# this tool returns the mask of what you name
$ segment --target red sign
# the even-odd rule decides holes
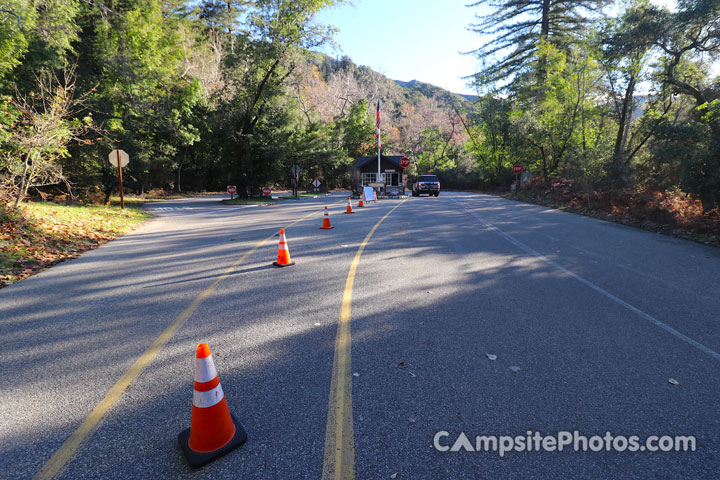
[[[408,167],[410,164],[410,159],[406,158],[408,157],[402,157],[399,162],[401,167],[404,168]]]
[[[270,196],[271,194],[271,188],[269,187],[264,187],[262,190],[263,195],[266,196]]]
[[[231,195],[234,195],[236,192],[237,191],[236,186],[232,185],[228,185],[227,188],[227,193]]]
[[[518,164],[517,164],[513,166],[513,173],[518,174],[522,172],[522,166]]]

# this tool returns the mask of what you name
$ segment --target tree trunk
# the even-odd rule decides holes
[[[619,121],[613,157],[612,172],[615,181],[621,184],[625,182],[625,171],[624,152],[631,119],[633,94],[636,80],[634,74],[631,74],[624,97]]]
[[[19,204],[22,200],[26,194],[28,181],[27,178],[29,168],[30,160],[30,153],[28,152],[25,157],[25,162],[23,172],[21,179],[21,184],[16,198],[14,203],[14,207],[17,208]]]
[[[177,175],[177,181],[176,188],[178,193],[182,193],[181,182],[181,178],[182,162],[178,164]]]
[[[543,177],[546,181],[549,179],[548,176],[547,162],[545,150],[543,146],[539,147],[542,157],[542,167]]]
[[[550,20],[549,16],[550,6],[550,0],[542,0],[542,11],[541,24],[540,41],[549,42]],[[538,86],[542,86],[544,84],[546,77],[545,57],[541,56],[538,61],[538,69],[537,76]]]

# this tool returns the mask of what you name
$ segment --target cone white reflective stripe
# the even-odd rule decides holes
[[[280,236],[280,242],[279,242],[281,246],[283,245],[287,245],[286,237],[284,233],[283,232]]]
[[[193,398],[193,406],[200,408],[206,408],[211,407],[217,404],[224,399],[224,393],[220,384],[219,383],[216,387],[210,390],[201,392],[194,389]]]
[[[202,383],[208,382],[215,379],[218,375],[211,354],[207,357],[201,358],[196,358],[195,370],[195,374],[194,378],[195,382]]]

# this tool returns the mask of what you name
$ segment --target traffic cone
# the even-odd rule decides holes
[[[352,209],[351,201],[351,197],[349,195],[348,197],[348,201],[346,211],[343,213],[350,214],[355,213]]]
[[[360,196],[358,207],[364,207],[364,204],[362,194],[361,197]]]
[[[289,251],[286,240],[285,233],[283,228],[281,228],[280,233],[280,237],[278,254],[278,258],[276,262],[273,262],[273,265],[280,267],[284,267],[293,265],[296,263],[291,261]]]
[[[202,343],[197,346],[196,353],[191,427],[181,432],[178,437],[179,444],[189,464],[194,468],[200,467],[244,444],[247,440],[247,434],[234,416],[230,413],[219,379],[209,347],[207,343]]]
[[[377,203],[377,193],[374,189],[373,191],[374,197],[374,202]]]
[[[325,209],[323,223],[320,229],[330,229],[334,228],[331,224],[329,219],[327,206],[325,206]]]

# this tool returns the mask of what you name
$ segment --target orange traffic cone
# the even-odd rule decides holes
[[[374,202],[377,203],[377,193],[374,189],[373,191],[374,197]]]
[[[346,211],[343,213],[350,214],[355,213],[352,209],[351,201],[351,197],[349,195],[348,197],[348,201]]]
[[[320,229],[330,229],[334,228],[331,224],[329,219],[327,206],[325,206],[325,209],[323,223]]]
[[[290,256],[284,230],[285,229],[281,228],[280,233],[280,237],[278,254],[278,258],[276,262],[273,262],[273,265],[280,267],[284,267],[288,266],[295,265],[295,262],[292,262]]]
[[[361,196],[359,200],[358,208],[359,207],[364,207],[364,204],[362,196]]]
[[[209,347],[207,343],[202,343],[197,346],[196,353],[193,402],[191,423],[191,427],[181,432],[178,437],[179,444],[189,463],[193,468],[198,468],[242,445],[247,441],[247,434],[234,416],[230,413],[219,379]]]

